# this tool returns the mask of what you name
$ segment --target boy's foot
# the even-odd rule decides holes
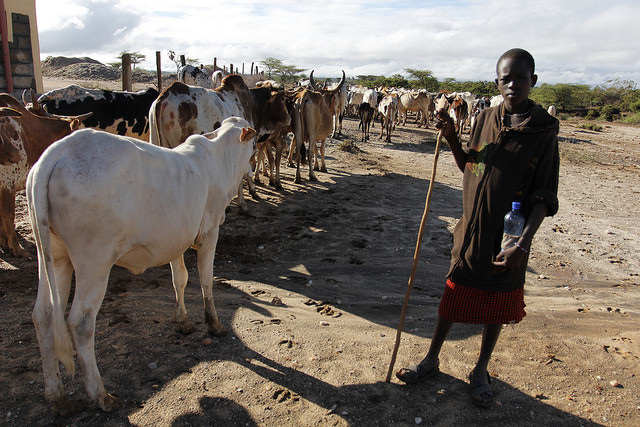
[[[431,366],[429,366],[425,363],[420,364],[402,368],[396,372],[396,377],[402,381],[406,383],[413,384],[420,383],[436,375],[439,371],[439,359],[436,359],[435,363]]]
[[[473,403],[477,406],[487,408],[492,406],[494,399],[492,390],[490,386],[491,379],[487,371],[486,373],[486,377],[481,373],[476,374],[474,369],[469,375],[470,387],[470,396]]]

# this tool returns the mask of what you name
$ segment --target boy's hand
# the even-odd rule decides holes
[[[493,264],[494,266],[501,267],[509,271],[513,271],[517,269],[521,264],[524,258],[525,253],[514,245],[507,249],[502,251],[497,255]]]
[[[441,110],[437,112],[435,117],[436,121],[435,127],[442,132],[443,137],[449,142],[457,136],[455,130],[455,126],[453,120],[446,111],[445,109],[441,109]]]

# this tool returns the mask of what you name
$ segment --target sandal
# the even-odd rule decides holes
[[[487,371],[487,380],[489,384],[481,383],[474,378],[475,374],[475,369],[469,374],[470,390],[470,396],[473,403],[479,407],[488,408],[492,406],[494,401],[493,392],[490,386],[491,378]]]
[[[421,365],[414,365],[404,368],[402,368],[396,372],[396,377],[402,381],[409,384],[415,384],[420,383],[436,375],[439,371],[439,359],[436,359],[436,363],[432,368],[428,370]]]

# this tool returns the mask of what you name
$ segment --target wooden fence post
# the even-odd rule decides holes
[[[217,71],[218,69],[217,62],[217,58],[214,57],[213,63],[214,71]]]
[[[156,61],[157,77],[157,81],[158,91],[161,92],[162,90],[162,81],[161,60],[161,53],[160,51],[156,51]]]
[[[252,62],[251,65],[251,75],[255,74],[254,73],[254,62]]]
[[[242,63],[242,75],[244,75],[245,74],[244,63]]]
[[[233,64],[230,64],[230,74],[234,74],[234,71]]]
[[[186,60],[184,55],[180,55],[180,60],[182,68],[183,67],[186,65]]]
[[[132,91],[131,64],[131,58],[130,54],[124,54],[122,57],[122,87],[123,91]]]

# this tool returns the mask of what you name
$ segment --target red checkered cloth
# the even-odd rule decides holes
[[[441,317],[453,322],[479,324],[510,324],[520,322],[525,315],[524,287],[508,292],[498,292],[482,290],[457,284],[447,279],[445,290],[440,303],[438,312]]]

